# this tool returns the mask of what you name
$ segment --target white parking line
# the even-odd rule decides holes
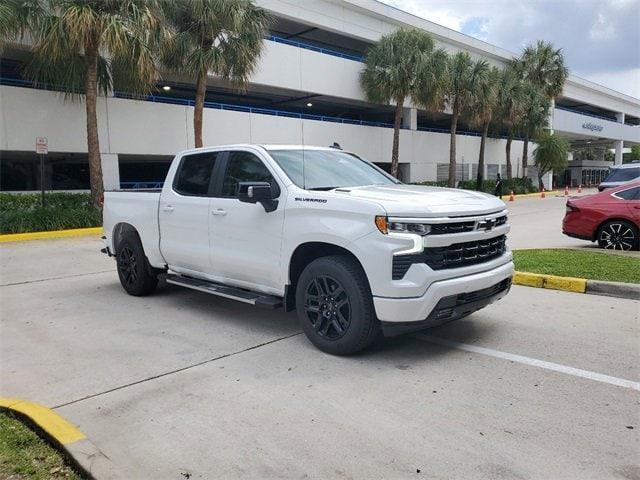
[[[485,355],[558,372],[626,388],[640,391],[640,382],[636,382],[624,379],[554,363],[528,357],[476,346],[443,339],[424,334],[416,334],[415,337],[439,345]]]

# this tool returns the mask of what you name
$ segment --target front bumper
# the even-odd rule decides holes
[[[382,322],[383,333],[402,333],[408,330],[415,330],[441,324],[461,317],[500,299],[509,291],[511,278],[514,270],[513,262],[510,261],[490,270],[460,277],[443,280],[432,283],[425,293],[421,297],[399,298],[374,297],[374,305],[378,319]]]

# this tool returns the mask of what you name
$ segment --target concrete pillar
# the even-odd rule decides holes
[[[417,108],[403,108],[402,127],[406,129],[417,130]]]
[[[101,153],[101,162],[103,178],[103,186],[105,190],[112,190],[121,188],[120,187],[119,166],[118,155],[116,154]]]
[[[623,123],[624,125],[625,119],[625,113],[623,112],[618,112],[620,113],[616,113],[616,119],[618,123]]]
[[[615,152],[615,157],[614,164],[617,165],[621,165],[623,160],[623,152],[624,144],[623,140],[616,140],[615,142],[614,140]]]

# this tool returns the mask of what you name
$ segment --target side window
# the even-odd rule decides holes
[[[625,200],[640,200],[640,187],[637,187],[633,188],[617,192],[615,195],[616,196]]]
[[[206,152],[197,154],[187,155],[183,157],[179,166],[173,185],[174,190],[182,195],[197,196],[207,196],[209,192],[209,187],[216,160],[220,152]]]
[[[229,152],[229,158],[221,192],[221,197],[237,197],[238,182],[267,182],[271,184],[272,188],[277,188],[277,184],[269,171],[261,160],[253,154],[249,152],[239,151]]]

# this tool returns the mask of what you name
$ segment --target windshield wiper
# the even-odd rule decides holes
[[[322,187],[315,187],[307,188],[307,190],[312,191],[325,191],[334,190],[332,189],[341,188],[338,186],[326,186]]]

